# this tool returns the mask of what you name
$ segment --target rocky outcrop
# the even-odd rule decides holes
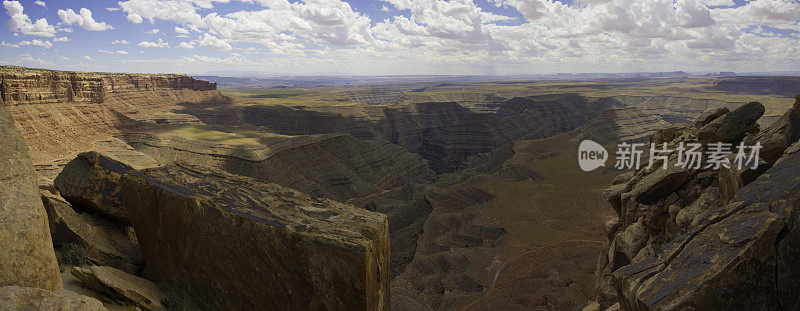
[[[797,95],[795,103],[792,108],[772,124],[755,135],[751,135],[744,140],[751,145],[759,142],[763,147],[761,151],[761,158],[768,163],[773,163],[782,155],[784,150],[790,145],[800,139],[800,95]]]
[[[764,114],[765,109],[763,105],[757,102],[751,102],[720,116],[709,122],[698,130],[697,135],[699,141],[707,144],[715,142],[732,143],[730,142],[741,141],[745,134],[754,129],[758,128],[757,120]]]
[[[685,234],[675,238],[653,255],[615,272],[613,276],[616,288],[620,294],[620,303],[628,310],[653,310],[710,309],[725,308],[749,310],[762,309],[797,309],[800,305],[800,287],[796,281],[800,274],[800,265],[798,261],[800,229],[797,224],[797,216],[800,209],[800,178],[796,174],[800,168],[800,154],[795,153],[768,170],[766,174],[741,190],[730,204],[712,209],[704,213],[699,221]]]
[[[197,302],[203,309],[315,309],[380,310],[389,308],[389,244],[386,216],[325,199],[319,199],[273,184],[246,177],[184,165],[177,165],[142,171],[125,177],[122,181],[124,204],[136,231],[138,241],[147,263],[146,272],[158,285],[171,286]]]
[[[359,140],[350,135],[337,134],[294,136],[275,136],[247,145],[231,145],[217,142],[188,139],[174,135],[132,134],[124,135],[125,140],[139,151],[150,155],[162,163],[186,162],[223,170],[232,173],[279,184],[309,194],[344,201],[352,198],[361,197],[407,184],[432,178],[433,174],[422,157],[410,153],[398,146],[385,141],[369,140]]]
[[[95,141],[108,138],[126,129],[183,119],[190,123],[194,122],[191,117],[174,115],[167,113],[177,107],[203,105],[210,102],[221,102],[227,100],[216,91],[216,85],[183,75],[91,73],[43,70],[18,67],[0,67],[0,103],[7,108],[28,145],[34,163],[72,157],[76,154],[90,149]]]
[[[47,222],[47,216],[38,194],[35,173],[30,161],[26,145],[5,109],[0,106],[0,286],[15,285],[53,290],[62,289],[62,284]]]
[[[606,110],[590,120],[581,130],[585,137],[593,140],[602,144],[641,140],[649,136],[659,129],[668,126],[668,123],[659,117],[646,112],[642,111],[635,107],[626,107],[624,108],[614,108]]]
[[[126,212],[122,206],[122,202],[119,183],[121,176],[135,170],[155,167],[159,164],[147,155],[129,150],[99,152],[95,151],[86,152],[79,155],[67,164],[55,180],[55,186],[63,197],[79,210],[90,211],[123,226],[130,225]]]
[[[85,286],[106,295],[114,300],[124,304],[139,307],[145,310],[154,311],[167,310],[161,303],[165,296],[155,284],[149,281],[116,269],[111,267],[99,266],[89,266],[87,267],[76,267],[71,271],[72,275],[79,279]]]
[[[721,78],[716,80],[710,85],[710,89],[716,91],[739,93],[774,94],[779,94],[791,96],[796,94],[798,89],[800,89],[800,78],[791,76],[783,77],[776,77],[737,77]]]
[[[114,267],[132,274],[139,274],[145,264],[138,248],[125,232],[124,230],[113,223],[89,213],[79,213],[74,210],[69,203],[54,195],[45,192],[42,196],[42,200],[47,211],[53,242],[57,245],[78,244],[84,251],[88,259],[95,264]]]
[[[30,310],[45,311],[79,310],[92,311],[103,311],[107,310],[100,301],[89,297],[83,296],[73,292],[61,289],[53,291],[38,288],[14,286],[4,286],[0,288],[0,310],[11,311],[26,311]]]
[[[704,309],[721,307],[749,309],[780,305],[797,307],[798,302],[789,297],[796,294],[794,287],[781,288],[775,272],[794,263],[782,261],[775,256],[784,256],[790,262],[792,243],[780,246],[786,234],[791,234],[796,213],[800,180],[795,175],[800,159],[790,155],[774,166],[762,159],[757,169],[747,168],[739,169],[733,162],[733,155],[728,158],[732,167],[717,171],[704,166],[698,169],[675,167],[677,154],[671,153],[666,170],[656,163],[656,167],[620,175],[606,191],[606,197],[619,218],[606,224],[609,241],[598,262],[598,298],[602,305],[607,306],[619,301],[624,310],[678,310],[688,308]],[[705,112],[696,123],[700,127],[674,126],[652,135],[651,140],[666,143],[672,151],[680,143],[696,142],[701,135],[706,143],[723,141],[737,145],[747,133],[759,137],[756,121],[764,110],[760,103],[751,103],[721,114],[717,111]],[[781,155],[791,150],[786,142],[778,148]],[[774,130],[769,136],[789,132]],[[787,268],[786,275],[797,273],[791,268]],[[777,124],[770,128],[791,128]]]

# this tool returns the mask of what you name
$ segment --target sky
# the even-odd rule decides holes
[[[250,72],[270,75],[491,75],[601,72],[605,73],[674,71],[701,72],[733,71],[737,72],[800,71],[800,0],[429,0],[164,0],[92,1],[4,0],[0,20],[0,64],[64,70],[120,72],[168,72],[194,74]]]

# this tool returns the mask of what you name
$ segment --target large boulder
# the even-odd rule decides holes
[[[729,204],[710,210],[692,224],[691,230],[667,243],[654,255],[617,270],[612,276],[623,308],[627,310],[699,310],[722,309],[753,310],[774,309],[797,310],[800,306],[800,239],[800,177],[800,153],[794,153],[778,163],[755,181],[741,189]]]
[[[62,289],[53,291],[38,288],[14,286],[5,286],[0,288],[0,310],[7,311],[61,311],[70,310],[93,311],[103,311],[107,310],[100,301],[95,299]]]
[[[701,128],[711,122],[730,111],[727,107],[719,107],[717,108],[712,108],[707,110],[700,115],[696,120],[694,124],[696,128]]]
[[[128,305],[136,306],[149,311],[157,311],[166,310],[161,301],[166,297],[155,284],[145,279],[132,275],[111,267],[99,266],[90,266],[86,267],[76,267],[72,270],[71,274],[80,280],[87,287],[111,297],[115,300]]]
[[[138,274],[143,269],[144,261],[138,247],[120,227],[109,221],[88,213],[78,213],[66,202],[59,197],[43,191],[42,200],[47,212],[53,241],[56,245],[75,244],[80,245],[85,252],[88,259],[98,265],[111,266],[129,273]]]
[[[68,163],[54,181],[55,187],[59,190],[60,194],[76,208],[83,211],[90,211],[121,225],[131,225],[122,204],[119,182],[122,175],[129,173],[134,170],[156,167],[158,163],[147,155],[130,150],[121,149],[114,151],[91,151],[82,153]]]
[[[147,264],[146,271],[149,278],[164,288],[175,288],[185,298],[203,309],[222,310],[286,310],[309,309],[350,310],[383,310],[389,308],[389,244],[387,218],[383,215],[326,199],[315,198],[278,185],[249,178],[192,166],[174,165],[126,175],[122,181],[122,197]]]
[[[12,118],[4,108],[0,106],[0,286],[15,285],[53,290],[62,289],[62,284],[47,222],[47,216],[37,189],[36,176],[28,155],[27,147],[15,126]]]
[[[730,143],[740,140],[750,131],[756,129],[758,125],[756,121],[764,114],[765,110],[764,106],[758,102],[750,102],[739,107],[715,119],[702,127],[698,131],[698,140],[705,144],[716,142]]]

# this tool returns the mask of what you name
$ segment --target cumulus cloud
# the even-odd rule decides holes
[[[104,22],[98,22],[93,19],[92,13],[89,9],[85,8],[80,8],[80,14],[75,12],[71,9],[64,10],[60,9],[57,13],[62,22],[67,25],[71,25],[76,24],[83,28],[87,30],[96,31],[103,31],[109,29],[113,29],[115,28],[109,25]]]
[[[197,44],[202,47],[206,47],[212,49],[222,51],[232,50],[232,46],[228,43],[222,40],[206,33],[198,41],[197,39]]]
[[[147,33],[152,34],[156,34],[160,32],[160,29],[152,29],[152,30],[147,32]]]
[[[46,7],[46,6],[45,2],[40,0],[36,0],[34,3],[34,4],[42,7]]]
[[[190,32],[185,28],[177,27],[177,25],[174,29],[174,33],[175,32],[179,34],[187,34]]]
[[[34,40],[27,41],[23,41],[18,44],[21,46],[25,46],[29,45],[42,47],[47,48],[48,48],[52,47],[52,43],[49,41],[45,41],[37,39],[32,39]]]
[[[157,42],[153,42],[143,41],[137,44],[137,46],[143,47],[154,48],[169,48],[169,44],[161,39],[159,38]]]
[[[58,37],[53,39],[54,42],[66,42],[70,41],[70,39],[66,37]]]
[[[127,19],[132,22],[138,24],[142,23],[145,19],[152,23],[156,20],[169,20],[182,24],[203,25],[202,17],[197,12],[197,8],[194,4],[201,4],[210,3],[210,1],[204,1],[200,2],[194,1],[168,0],[131,0],[127,1],[122,1],[118,3],[120,7],[127,15]]]
[[[116,40],[112,41],[111,45],[126,45],[130,43],[126,40],[122,39],[123,40]]]
[[[179,47],[185,49],[193,49],[196,47],[190,42],[180,42],[178,46]]]
[[[115,54],[126,55],[129,53],[127,52],[122,50],[112,51],[105,50],[101,49],[98,50],[99,53],[110,54]]]
[[[36,20],[36,22],[32,22],[28,15],[23,13],[24,9],[19,1],[3,1],[3,5],[7,13],[10,18],[7,23],[10,31],[16,33],[20,33],[24,35],[30,35],[44,37],[54,37],[56,30],[54,26],[48,24],[47,20],[43,18]]]
[[[18,48],[21,47],[17,44],[14,44],[8,43],[4,41],[0,41],[0,46],[5,47]]]

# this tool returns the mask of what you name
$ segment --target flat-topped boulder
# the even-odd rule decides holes
[[[205,309],[265,309],[286,310],[297,309],[380,310],[389,308],[389,242],[386,216],[330,200],[317,198],[277,185],[250,178],[193,166],[175,164],[126,175],[122,181],[122,195],[128,215],[135,229],[140,247],[147,263],[146,274],[159,285],[177,289],[182,295]]]
[[[38,193],[36,175],[28,155],[27,147],[10,116],[4,108],[0,107],[0,286],[13,285],[35,287],[51,290],[62,289],[61,280],[48,226],[47,217]]]
[[[89,266],[87,267],[75,267],[70,273],[80,280],[87,287],[104,294],[111,298],[124,304],[138,307],[150,311],[159,311],[167,309],[161,304],[165,296],[155,284],[145,279],[132,275],[111,267],[101,266]]]

